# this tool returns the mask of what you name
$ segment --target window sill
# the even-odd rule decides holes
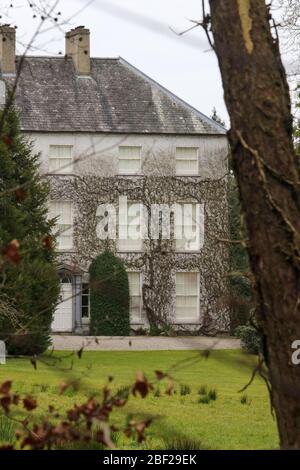
[[[127,177],[132,176],[130,177],[135,176],[141,177],[145,175],[142,173],[118,173],[117,175],[118,177],[123,176]]]
[[[46,175],[49,176],[71,176],[73,177],[78,176],[76,174],[72,172],[70,173],[62,173],[50,172],[46,172]]]
[[[202,176],[198,174],[200,173],[193,173],[181,174],[177,174],[176,172],[175,176],[178,177],[198,177]]]
[[[142,250],[124,250],[118,249],[117,252],[119,253],[123,253],[125,254],[127,253],[140,254],[145,252]]]
[[[177,320],[173,322],[173,325],[181,325],[185,324],[190,325],[199,325],[200,323],[200,319],[185,319],[179,320],[181,319],[175,319]]]
[[[201,250],[175,250],[175,254],[200,254],[201,252]]]

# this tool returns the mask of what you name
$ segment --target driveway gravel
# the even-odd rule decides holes
[[[52,347],[56,350],[78,350],[83,346],[85,350],[96,351],[138,351],[169,350],[195,350],[218,349],[240,349],[240,340],[232,337],[206,337],[202,336],[194,337],[189,336],[173,337],[158,337],[138,336],[116,337],[100,336],[96,337],[88,336],[80,336],[57,334],[52,336]]]

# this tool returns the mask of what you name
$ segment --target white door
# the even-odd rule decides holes
[[[52,332],[72,332],[72,306],[73,302],[72,293],[72,284],[64,282],[61,285],[61,296],[60,294],[61,301],[58,305],[56,310],[54,314],[54,318],[52,324]]]

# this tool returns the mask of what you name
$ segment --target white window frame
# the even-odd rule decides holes
[[[57,249],[58,251],[63,252],[73,251],[74,244],[73,235],[73,227],[74,213],[73,202],[69,200],[50,200],[49,203],[49,210],[50,216],[51,218],[56,217],[60,214],[53,215],[55,216],[52,215],[51,204],[68,203],[70,204],[71,212],[70,211],[71,219],[71,224],[64,224],[56,223],[54,229],[56,233]],[[66,248],[61,247],[59,228],[60,225],[70,225],[70,247]]]
[[[185,176],[197,176],[199,173],[199,147],[191,146],[177,146],[175,150],[175,167],[176,165],[175,171],[176,175]],[[185,171],[177,168],[177,162],[181,162],[179,161],[196,161],[196,170]],[[188,160],[184,158],[178,156],[177,153],[179,149],[191,149],[196,150],[196,158],[192,160],[190,159]]]
[[[195,206],[196,219],[192,225],[192,227],[195,226],[198,231],[198,239],[199,237],[198,243],[198,247],[192,250],[185,248],[182,247],[182,243],[183,243],[185,239],[184,238],[178,239],[175,236],[175,251],[178,253],[197,253],[201,251],[201,234],[200,229],[201,231],[200,225],[198,228],[197,226],[197,216],[198,216],[199,223],[201,218],[200,215],[200,207],[199,206],[197,207],[198,202],[192,201],[179,201],[175,203],[174,225],[174,233],[176,236],[176,228],[178,224],[177,225],[176,218],[176,206],[179,205],[190,204]],[[181,234],[185,235],[184,234],[184,229],[182,226],[182,230]],[[198,209],[199,213],[197,214]]]
[[[143,302],[142,299],[142,273],[139,271],[133,271],[129,270],[131,271],[127,271],[128,277],[129,279],[130,274],[137,274],[139,277],[139,319],[136,319],[132,317],[131,306],[131,298],[133,297],[137,297],[136,295],[132,297],[130,290],[130,283],[129,281],[129,286],[130,306],[130,323],[133,324],[143,324],[142,313]]]
[[[88,323],[90,320],[90,291],[89,282],[83,282],[82,280],[81,287],[81,293],[80,300],[81,298],[80,307],[81,320],[83,324]],[[82,313],[82,308],[87,306],[83,306],[82,303],[82,298],[83,296],[87,296],[88,298],[88,303],[87,307],[88,311],[88,315],[87,316],[83,316]],[[83,294],[83,286],[86,285],[87,287],[87,294]]]
[[[57,144],[50,144],[49,147],[49,171],[50,173],[59,174],[72,174],[73,172],[73,145]],[[51,156],[51,149],[55,147],[63,149],[63,148],[67,149],[66,148],[70,149],[70,157],[59,157]],[[58,168],[54,168],[57,166],[53,163],[56,161],[60,162],[60,160],[64,161],[60,167],[58,164]]]
[[[142,168],[142,146],[136,145],[121,145],[119,146],[118,165],[118,173],[121,175],[136,175],[141,174]],[[121,160],[130,162],[131,161],[139,161],[139,168],[137,169],[128,169],[124,170],[120,168],[120,161],[123,161]],[[137,157],[129,158],[121,154],[121,149],[138,149],[139,151],[139,156]]]
[[[118,237],[117,244],[119,253],[120,252],[128,253],[135,252],[142,252],[143,250],[143,237],[142,233],[143,227],[143,204],[137,201],[127,201],[127,222],[128,220],[128,215],[129,207],[134,204],[139,204],[140,206],[140,211],[139,215],[140,221],[140,230],[141,238],[137,239],[121,239],[120,236],[120,217],[118,217]],[[128,241],[132,243],[132,245],[125,245]],[[119,208],[118,209],[118,216],[120,215]],[[127,236],[128,234],[128,224],[127,226]],[[134,245],[135,243],[135,246],[131,246]]]
[[[174,323],[177,324],[198,324],[200,320],[200,272],[195,270],[188,271],[178,270],[175,274],[175,316]],[[177,300],[177,274],[193,274],[191,273],[196,274],[197,290],[197,307],[196,316],[192,317],[187,317],[181,318],[177,316],[176,302]],[[180,296],[183,297],[187,297],[185,296]]]

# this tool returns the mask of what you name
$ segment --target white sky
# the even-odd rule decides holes
[[[95,57],[116,57],[121,56],[129,62],[208,116],[212,114],[212,108],[216,107],[218,114],[228,123],[228,117],[223,98],[223,91],[216,56],[210,48],[205,35],[200,27],[179,37],[169,27],[180,33],[193,25],[189,20],[201,20],[201,0],[0,0],[0,22],[17,25],[17,51],[21,53],[32,37],[39,23],[39,16],[32,18],[38,7],[47,4],[51,7],[56,4],[55,13],[62,12],[58,17],[59,21],[66,23],[59,27],[52,27],[48,20],[42,27],[44,32],[38,35],[29,54],[40,55],[55,55],[60,52],[64,54],[64,33],[75,26],[84,25],[91,30],[91,55]],[[284,62],[288,67],[288,59],[284,56]],[[30,3],[35,8],[30,8]]]
[[[60,51],[64,54],[64,31],[78,25],[84,25],[91,30],[91,55],[95,57],[114,57],[121,56],[155,80],[204,113],[210,116],[214,105],[221,117],[227,120],[227,114],[223,99],[223,92],[216,57],[210,49],[205,36],[199,27],[191,32],[179,37],[170,30],[170,26],[179,33],[192,25],[187,19],[201,19],[201,0],[124,0],[60,0],[55,11],[61,11],[60,21],[70,17],[85,5],[87,7],[60,29],[55,28],[38,36],[34,45],[42,49],[31,50],[28,54],[43,55],[55,55]],[[17,46],[19,53],[23,49],[20,43],[27,44],[40,20],[33,18],[33,9],[27,5],[31,3],[39,5],[38,1],[17,0],[7,1],[0,0],[6,5],[0,7],[2,23],[9,23],[18,26],[17,35],[19,42]],[[47,0],[48,4],[53,5],[55,0]]]

